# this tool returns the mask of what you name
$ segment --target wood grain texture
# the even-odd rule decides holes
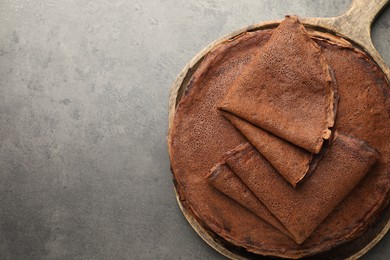
[[[390,0],[353,0],[349,9],[343,14],[339,16],[330,18],[300,18],[300,21],[308,28],[309,34],[316,35],[323,35],[323,32],[331,33],[346,39],[345,44],[349,44],[349,40],[367,52],[378,65],[386,76],[387,80],[390,81],[390,69],[385,63],[373,45],[371,38],[371,27],[374,20],[383,8],[390,2]],[[182,94],[188,86],[190,78],[201,62],[204,56],[218,45],[248,31],[269,29],[277,27],[281,21],[269,21],[249,26],[240,30],[230,33],[214,41],[202,50],[190,60],[180,73],[173,84],[170,91],[169,102],[168,143],[170,143],[170,134],[173,123],[176,108],[181,98]],[[233,251],[207,231],[191,214],[183,205],[176,190],[175,191],[176,197],[180,208],[187,220],[197,233],[201,236],[204,241],[221,254],[231,259],[245,259],[247,258],[239,253]],[[389,206],[382,215],[382,219],[378,223],[372,234],[366,234],[370,236],[370,241],[356,246],[352,245],[351,255],[346,259],[357,259],[366,253],[373,247],[383,238],[390,228],[390,211]]]
[[[371,37],[371,28],[375,19],[380,12],[390,1],[388,0],[353,0],[349,9],[343,14],[339,16],[330,18],[305,18],[300,20],[305,24],[323,28],[333,32],[338,35],[353,41],[362,47],[367,52],[368,52],[381,68],[389,80],[390,76],[390,70],[383,60],[378,52],[373,45]]]

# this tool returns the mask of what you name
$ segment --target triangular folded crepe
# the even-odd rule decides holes
[[[245,207],[283,233],[292,238],[294,238],[289,231],[282,225],[278,219],[276,219],[264,205],[248,188],[229,168],[225,163],[219,163],[212,169],[210,175],[208,175],[208,179],[211,185],[213,185],[215,188]]]
[[[315,167],[310,167],[313,155],[309,152],[282,139],[228,112],[221,111],[225,118],[226,118],[237,128],[239,132],[245,136],[248,140],[271,164],[289,183],[295,187],[306,175],[310,168],[311,172]]]
[[[246,67],[242,73],[233,83],[225,97],[219,105],[220,109],[227,111],[240,117],[273,134],[313,153],[319,153],[324,139],[328,139],[332,132],[328,129],[334,125],[335,82],[333,81],[329,66],[321,50],[315,42],[308,36],[304,27],[296,17],[287,17],[274,31],[268,42]]]
[[[373,148],[366,143],[351,137],[340,134],[336,134],[333,142],[326,152],[313,173],[303,184],[296,189],[292,188],[275,170],[261,154],[252,146],[248,143],[240,146],[229,153],[225,160],[229,167],[235,173],[269,210],[287,229],[294,237],[295,241],[299,244],[303,243],[305,240],[350,192],[363,177],[377,160],[378,154]]]

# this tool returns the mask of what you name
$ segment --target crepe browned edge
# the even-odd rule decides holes
[[[294,189],[290,186],[279,176],[275,170],[254,147],[248,143],[240,146],[229,152],[225,159],[228,165],[234,172],[248,187],[270,211],[293,235],[298,244],[302,244],[320,224],[351,191],[360,181],[374,164],[379,156],[377,151],[366,143],[355,138],[341,134],[337,134],[313,174],[298,189]]]
[[[291,238],[294,239],[291,233],[283,226],[279,220],[275,218],[272,214],[265,206],[230,169],[225,162],[221,162],[216,165],[210,170],[210,174],[207,177],[210,184],[215,188],[221,192],[246,208],[268,223],[272,226]]]
[[[237,128],[239,132],[245,136],[248,140],[272,165],[290,184],[294,187],[305,177],[309,170],[313,158],[313,154],[278,137],[228,112],[222,110],[221,112],[225,118],[226,118]],[[311,170],[315,170],[313,166]]]
[[[253,59],[241,76],[234,81],[225,98],[218,106],[221,109],[236,115],[256,125],[265,130],[313,153],[319,153],[324,140],[330,137],[335,118],[334,101],[334,94],[335,83],[332,77],[329,66],[320,48],[309,36],[303,26],[296,17],[287,16],[274,31],[271,37],[257,56]],[[312,61],[311,65],[307,61]]]

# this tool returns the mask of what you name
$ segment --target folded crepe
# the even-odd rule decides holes
[[[319,153],[324,140],[329,138],[331,134],[330,127],[334,126],[335,110],[335,83],[332,77],[331,70],[320,48],[308,35],[303,25],[299,23],[297,18],[288,16],[274,31],[268,42],[246,67],[242,73],[232,84],[224,99],[218,104],[219,108],[243,119],[274,135],[279,137],[312,153]],[[304,162],[301,170],[304,174],[308,171]]]
[[[297,244],[302,244],[320,224],[351,191],[369,170],[379,157],[377,151],[366,143],[349,136],[336,133],[334,139],[313,173],[304,183],[295,189],[290,186],[255,148],[248,143],[241,145],[230,151],[224,159],[229,167],[266,207],[283,225],[292,235]],[[236,199],[236,201],[249,208],[249,203]]]
[[[246,137],[251,144],[260,152],[281,175],[294,187],[310,172],[315,169],[316,163],[311,163],[313,158],[313,154],[278,137],[230,113],[225,111],[221,111],[224,117],[228,119],[238,130],[242,134]]]
[[[210,175],[209,173],[208,178],[211,185],[232,199],[245,207],[251,211],[259,217],[276,228],[280,231],[293,239],[295,239],[290,232],[282,225],[278,219],[276,219],[258,198],[248,188],[229,168],[225,163],[220,163],[211,169]]]

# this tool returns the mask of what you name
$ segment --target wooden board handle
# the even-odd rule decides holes
[[[371,27],[373,22],[377,16],[384,7],[389,4],[390,0],[352,0],[350,8],[343,14],[337,17],[325,18],[307,18],[301,19],[304,23],[325,28],[351,40],[357,43],[367,51],[376,61],[388,78],[390,80],[390,70],[378,53],[373,44],[371,38]]]
[[[356,39],[360,39],[361,41],[365,41],[369,40],[371,43],[371,27],[373,22],[382,9],[390,2],[389,0],[353,0],[351,4],[349,9],[343,14],[337,17],[334,17],[332,23],[333,26],[337,27],[337,31],[344,34],[352,36]]]

